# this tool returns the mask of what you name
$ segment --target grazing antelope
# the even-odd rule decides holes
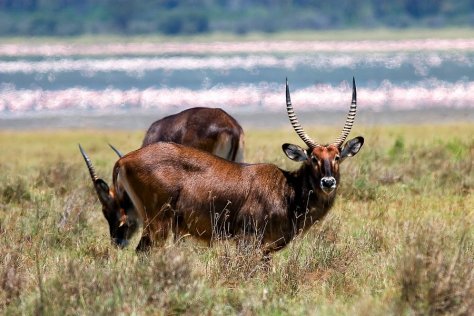
[[[196,107],[188,109],[176,114],[165,117],[153,123],[149,128],[143,140],[142,147],[161,141],[178,143],[206,151],[228,160],[242,162],[244,158],[244,133],[242,128],[234,118],[221,109],[215,108]],[[79,145],[82,154],[86,162],[105,217],[108,222],[113,243],[125,247],[129,238],[137,229],[137,221],[130,218],[136,213],[130,200],[125,195],[122,199],[120,206],[115,197],[114,191],[110,190],[106,182],[97,176],[93,167],[83,148]],[[120,219],[125,218],[125,214],[129,214],[127,221],[128,225],[120,225]],[[123,157],[122,153],[113,146],[109,144],[118,156]]]
[[[139,221],[143,223],[143,233],[136,250],[144,250],[164,242],[171,230],[175,236],[191,235],[208,242],[216,238],[259,236],[261,248],[265,256],[284,247],[299,233],[305,231],[325,216],[333,205],[339,181],[339,165],[345,158],[357,155],[364,142],[363,137],[357,137],[344,144],[353,124],[356,113],[356,87],[353,79],[352,103],[343,130],[338,138],[327,145],[319,144],[308,136],[298,121],[292,106],[287,81],[286,86],[287,110],[291,125],[308,147],[304,149],[294,144],[283,144],[282,148],[287,157],[302,164],[297,171],[285,171],[272,164],[245,164],[230,162],[202,151],[177,144],[161,142],[150,145],[130,153],[118,160],[113,169],[113,189],[109,189],[106,183],[97,177],[87,155],[83,152],[90,172],[104,198],[116,196],[110,209],[103,213],[109,221],[111,236],[118,245],[126,244],[129,237],[135,231]]]
[[[88,168],[95,189],[102,206],[102,212],[108,223],[112,244],[113,244],[122,248],[128,245],[129,240],[139,227],[139,222],[137,218],[133,218],[136,213],[134,207],[129,198],[125,195],[123,196],[121,201],[118,201],[114,190],[109,188],[108,184],[102,179],[98,177],[93,166],[91,161],[80,144],[79,143],[79,148]],[[122,154],[112,146],[111,147],[121,158]]]
[[[244,138],[243,130],[236,120],[220,108],[214,108],[196,107],[188,109],[176,114],[168,116],[157,121],[150,126],[143,140],[142,147],[158,142],[172,142],[200,149],[231,161],[243,162]]]

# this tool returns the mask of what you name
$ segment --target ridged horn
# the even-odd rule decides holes
[[[79,143],[79,148],[82,155],[85,161],[92,179],[94,182],[99,179],[95,172],[95,170],[90,159],[85,152],[81,145]]]
[[[349,134],[353,125],[356,114],[357,104],[357,95],[356,88],[355,79],[353,76],[353,81],[352,100],[348,115],[347,116],[343,129],[340,135],[332,144],[338,147],[341,147],[344,142]]]
[[[113,151],[117,154],[119,158],[122,158],[123,156],[123,154],[117,149],[112,145],[109,143],[108,145],[110,146]]]
[[[291,124],[298,135],[305,143],[310,149],[312,149],[319,145],[318,144],[318,143],[314,141],[309,137],[300,124],[292,106],[291,101],[288,83],[288,81],[286,78],[286,101],[287,107],[286,107],[289,119]]]

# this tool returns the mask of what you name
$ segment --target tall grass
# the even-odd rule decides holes
[[[170,239],[165,246],[146,255],[136,255],[132,248],[119,250],[110,245],[108,229],[77,146],[79,142],[86,148],[100,176],[109,181],[116,157],[106,144],[111,142],[124,152],[138,148],[143,132],[83,131],[0,133],[0,280],[0,310],[2,314],[212,314],[235,314],[412,315],[469,315],[474,313],[474,128],[472,124],[458,125],[371,127],[360,128],[351,134],[366,136],[366,145],[357,156],[344,162],[342,169],[342,186],[335,206],[328,216],[306,234],[298,237],[283,250],[275,254],[269,263],[261,262],[258,249],[238,246],[229,241],[218,241],[211,249],[188,237],[176,243]],[[269,131],[247,131],[246,156],[249,162],[271,162],[290,170],[298,165],[285,159],[280,147],[282,141],[301,143],[290,129]],[[321,141],[331,139],[335,131],[315,127],[308,132]]]

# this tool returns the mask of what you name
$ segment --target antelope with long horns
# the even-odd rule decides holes
[[[294,144],[283,144],[282,148],[287,157],[294,161],[301,162],[301,166],[295,171],[285,171],[272,164],[242,164],[228,161],[199,150],[172,143],[156,143],[130,153],[118,160],[113,169],[113,187],[110,191],[102,179],[95,180],[109,194],[116,195],[115,211],[106,215],[110,225],[118,223],[116,227],[110,230],[113,240],[119,243],[125,243],[141,221],[144,230],[136,250],[145,250],[154,245],[162,245],[171,231],[175,236],[191,235],[210,243],[215,238],[243,238],[249,235],[259,236],[261,248],[265,255],[283,248],[298,234],[305,231],[326,215],[333,205],[339,182],[339,164],[348,157],[357,155],[365,140],[359,136],[344,143],[351,130],[356,112],[356,87],[353,79],[352,103],[345,124],[339,137],[327,145],[322,145],[310,138],[299,123],[292,106],[287,81],[286,86],[286,98],[287,110],[291,125],[308,147],[304,149]],[[88,157],[83,153],[93,177],[95,173]]]
[[[152,123],[147,131],[143,140],[142,147],[158,142],[173,142],[200,149],[211,153],[215,155],[232,161],[243,162],[244,156],[244,133],[242,128],[236,120],[222,109],[218,108],[194,107],[163,118]],[[123,207],[120,207],[113,190],[109,190],[108,186],[103,180],[98,178],[88,157],[80,145],[81,152],[86,162],[104,214],[108,222],[113,243],[122,246],[127,245],[128,236],[137,229],[136,220],[131,220],[131,216],[124,217],[126,208],[128,214],[135,214],[133,206],[127,197],[123,197]],[[120,158],[123,156],[121,152],[110,144],[109,145]],[[120,221],[127,217],[127,221]],[[119,207],[120,212],[116,213]]]

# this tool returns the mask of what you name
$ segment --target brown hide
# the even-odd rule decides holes
[[[146,228],[144,232],[154,243],[161,243],[171,228],[175,234],[188,234],[209,242],[216,237],[225,238],[247,234],[253,234],[260,238],[265,252],[269,252],[284,247],[300,230],[304,230],[323,217],[332,205],[335,193],[328,196],[312,194],[317,188],[310,187],[311,172],[303,172],[309,165],[305,163],[300,170],[293,173],[287,172],[271,164],[243,164],[233,163],[198,150],[171,143],[157,143],[128,154],[118,161],[114,168],[114,186],[119,193],[122,186],[131,198]]]
[[[229,160],[243,162],[244,136],[243,130],[236,120],[223,110],[218,108],[214,108],[194,107],[166,117],[153,123],[148,130],[143,141],[142,147],[161,141],[166,142],[172,142],[200,149],[214,154]]]

